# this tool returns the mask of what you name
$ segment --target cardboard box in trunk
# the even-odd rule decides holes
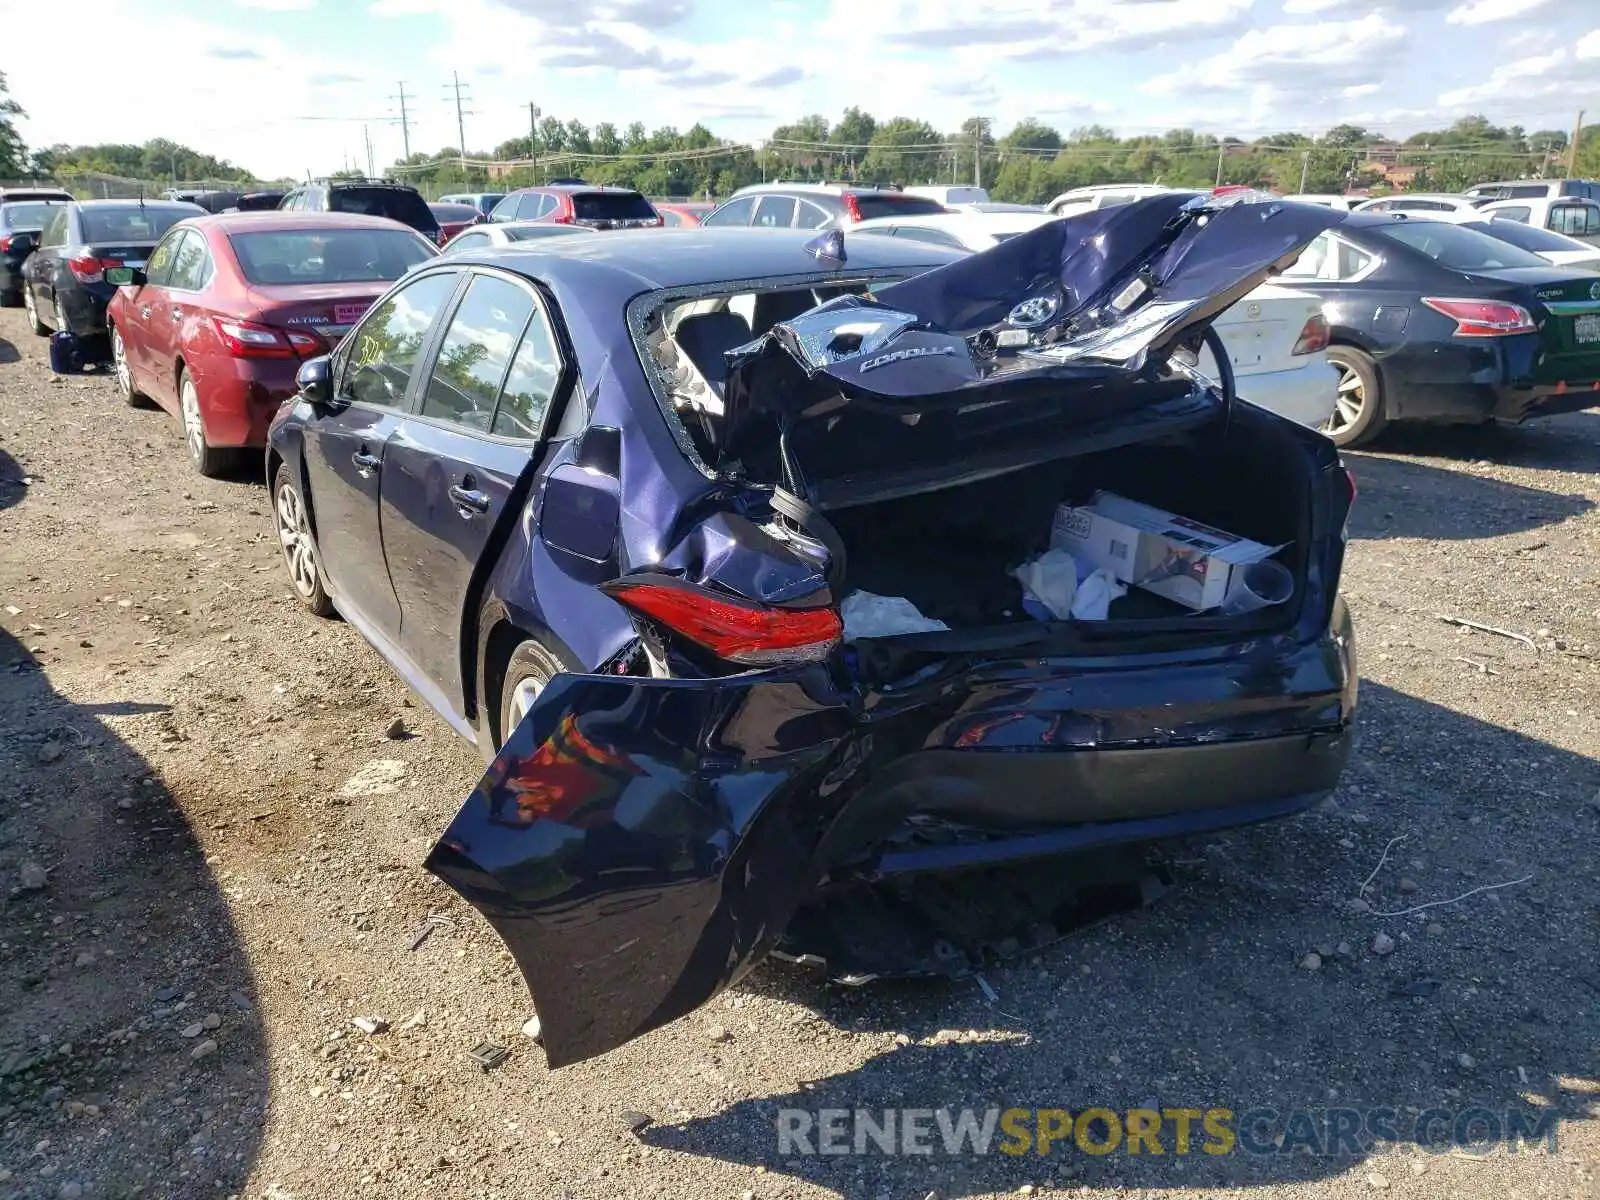
[[[1234,573],[1275,553],[1278,549],[1109,492],[1098,491],[1086,506],[1059,505],[1052,525],[1051,548],[1064,548],[1091,569],[1108,568],[1119,580],[1164,597],[1197,612],[1222,605]]]

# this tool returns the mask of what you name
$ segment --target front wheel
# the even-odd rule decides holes
[[[120,330],[114,323],[111,327],[110,340],[111,355],[117,391],[124,402],[131,407],[147,407],[146,400],[135,385],[127,359],[126,347]]]
[[[1385,401],[1375,362],[1364,352],[1351,346],[1333,346],[1327,352],[1327,360],[1339,371],[1334,411],[1319,428],[1341,448],[1352,448],[1365,444],[1378,436],[1388,423]]]
[[[305,505],[294,483],[288,464],[282,462],[275,473],[272,484],[274,522],[292,585],[298,599],[314,615],[328,617],[334,615],[335,609],[323,586],[317,560],[317,552]]]
[[[51,331],[41,320],[32,288],[24,283],[23,292],[23,298],[27,321],[32,332],[37,336],[43,337],[48,336]]]
[[[518,645],[507,662],[501,690],[497,749],[502,746],[533,706],[552,678],[568,669],[539,642],[528,640]]]

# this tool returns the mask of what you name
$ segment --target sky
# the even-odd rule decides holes
[[[1600,4],[1589,0],[775,0],[72,0],[72,24],[93,48],[89,75],[63,87],[58,54],[0,52],[12,95],[28,112],[21,129],[30,145],[135,142],[164,136],[274,178],[366,166],[366,136],[379,169],[402,153],[399,92],[404,85],[413,151],[457,145],[454,78],[460,77],[467,147],[483,151],[527,131],[529,102],[563,119],[687,127],[699,119],[720,136],[748,141],[809,112],[835,119],[853,104],[879,117],[910,116],[950,131],[971,115],[991,117],[996,134],[1030,116],[1063,129],[1098,122],[1126,135],[1183,126],[1214,133],[1318,132],[1339,121],[1363,124],[1398,138],[1472,112],[1529,129],[1570,127],[1579,106],[1600,122]],[[13,28],[37,4],[0,0],[0,28]]]

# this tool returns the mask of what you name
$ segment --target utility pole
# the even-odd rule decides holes
[[[1307,184],[1307,179],[1310,155],[1310,151],[1308,150],[1303,152],[1302,159],[1302,169],[1300,179],[1299,193],[1304,194]]]
[[[532,170],[536,184],[540,182],[538,167],[537,142],[538,134],[538,122],[542,110],[532,102],[529,102],[530,128],[529,154],[532,162]]]
[[[1226,142],[1219,142],[1219,149],[1216,176],[1216,186],[1220,187],[1222,183],[1224,156],[1226,152]]]
[[[457,72],[453,72],[453,83],[446,89],[453,91],[458,121],[458,140],[461,162],[461,166],[465,169],[465,156],[464,117],[471,110],[464,110],[462,106],[462,93],[463,87]]]
[[[1568,148],[1567,167],[1567,175],[1570,179],[1576,176],[1576,160],[1579,142],[1583,125],[1584,110],[1580,109],[1576,114],[1571,141]]]
[[[990,118],[984,117],[974,118],[974,187],[982,188],[981,167],[981,160],[983,140]]]
[[[407,98],[403,79],[399,84],[398,96],[391,99],[398,99],[400,110],[399,122],[402,127],[403,146],[404,156],[408,159],[410,155],[409,142],[409,122],[407,106]]]
[[[367,177],[372,178],[375,174],[373,152],[368,124],[363,123],[363,133],[366,151],[367,169]]]

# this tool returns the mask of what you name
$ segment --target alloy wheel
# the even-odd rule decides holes
[[[276,523],[281,544],[292,583],[302,599],[309,600],[314,594],[318,585],[314,545],[301,499],[292,485],[284,484],[279,487],[275,504]]]
[[[113,327],[111,338],[111,348],[116,382],[119,393],[125,400],[132,400],[134,393],[131,371],[127,362],[125,345],[119,328]]]
[[[519,726],[542,692],[544,684],[539,678],[527,677],[518,681],[511,694],[506,735]]]
[[[1321,432],[1331,435],[1338,434],[1357,422],[1367,402],[1364,386],[1360,376],[1352,366],[1342,363],[1336,364],[1339,372],[1334,410],[1320,427]]]
[[[182,420],[187,448],[192,460],[197,464],[204,462],[206,450],[206,441],[197,392],[192,381],[185,376],[181,388],[180,396]]]

